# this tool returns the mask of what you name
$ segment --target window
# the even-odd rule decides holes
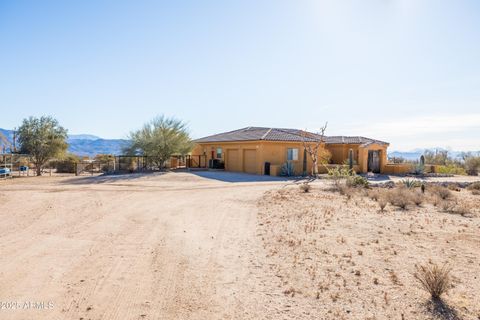
[[[288,148],[287,151],[287,160],[290,161],[294,161],[298,160],[298,149],[296,148]]]
[[[217,159],[221,159],[222,157],[222,148],[217,148],[216,153],[216,157]]]

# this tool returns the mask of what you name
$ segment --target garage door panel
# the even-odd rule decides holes
[[[256,166],[257,163],[256,158],[256,150],[254,149],[248,149],[244,150],[244,171],[248,173],[253,173],[253,174],[257,173]]]
[[[239,150],[237,149],[229,149],[228,151],[227,149],[226,167],[228,171],[241,171],[240,160],[239,154]]]

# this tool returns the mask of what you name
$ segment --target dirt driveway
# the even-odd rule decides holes
[[[257,206],[256,201],[267,190],[280,187],[291,182],[269,177],[253,177],[249,175],[205,172],[196,174],[184,173],[171,173],[141,176],[79,178],[49,177],[20,179],[0,183],[0,319],[252,319],[258,317],[264,303],[252,297],[259,279],[254,277],[255,259],[265,255],[255,238]]]

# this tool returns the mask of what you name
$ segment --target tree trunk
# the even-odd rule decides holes
[[[312,172],[314,177],[317,177],[318,173],[318,160],[316,159],[314,159],[312,164]]]
[[[36,166],[36,172],[37,176],[41,176],[41,166],[37,165]]]

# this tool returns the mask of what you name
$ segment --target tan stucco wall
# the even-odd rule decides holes
[[[349,154],[349,150],[352,149],[354,153],[354,160],[357,164],[358,163],[359,149],[359,145],[351,144],[328,144],[327,146],[326,144],[326,149],[330,152],[332,156],[331,159],[330,164],[344,164],[344,162],[348,160]]]
[[[264,174],[264,163],[269,162],[273,165],[280,166],[287,162],[287,148],[298,148],[298,160],[292,161],[296,175],[301,175],[303,172],[303,162],[304,148],[302,142],[284,142],[262,141],[252,141],[250,142],[234,142],[212,143],[205,143],[197,144],[192,152],[193,156],[206,154],[207,162],[211,157],[211,151],[214,150],[216,155],[216,149],[220,147],[223,152],[221,160],[225,161],[226,166],[225,170],[230,170],[229,165],[228,150],[238,150],[238,166],[241,171],[245,171],[244,156],[244,150],[256,150],[256,166],[255,170],[257,174]],[[331,153],[331,164],[343,164],[348,158],[348,154],[350,149],[354,150],[354,157],[356,164],[356,170],[361,173],[366,173],[368,168],[368,150],[380,150],[380,166],[382,174],[387,163],[387,145],[372,144],[366,147],[353,144],[330,144],[323,147]],[[307,155],[307,174],[311,174],[312,162],[309,155]]]
[[[264,174],[264,163],[269,161],[272,165],[276,165],[280,166],[287,162],[287,148],[294,148],[298,149],[298,160],[292,161],[296,175],[301,175],[303,172],[303,164],[304,148],[302,142],[281,142],[259,141],[253,141],[251,142],[235,142],[213,143],[207,143],[197,144],[192,151],[192,155],[202,155],[206,152],[207,159],[211,159],[211,151],[221,147],[223,152],[221,160],[225,161],[226,170],[230,170],[229,165],[228,150],[238,150],[239,158],[239,166],[242,172],[246,170],[244,159],[245,150],[256,150],[256,174]],[[312,162],[309,156],[307,154],[307,173],[310,174],[312,167]]]
[[[345,164],[346,160],[348,162],[349,150],[352,149],[354,154],[354,159],[359,169],[358,169],[360,173],[366,173],[368,170],[368,150],[376,150],[380,151],[380,169],[382,173],[387,162],[387,146],[378,144],[372,144],[365,147],[357,144],[328,144],[326,147],[332,155],[331,159],[330,164]]]

